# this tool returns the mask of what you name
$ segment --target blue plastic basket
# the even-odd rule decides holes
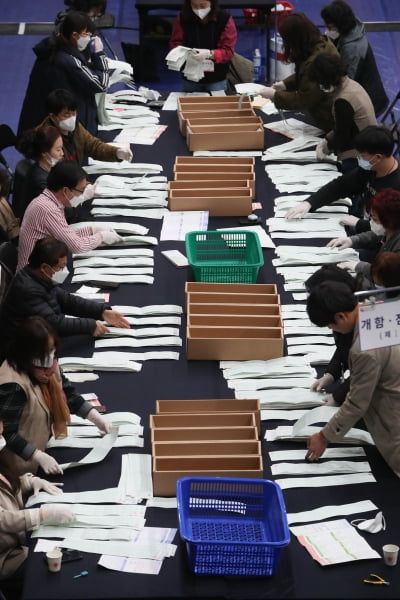
[[[290,537],[281,489],[275,482],[263,479],[242,479],[211,477],[185,477],[177,480],[177,492],[179,527],[181,537],[186,542],[191,570],[196,574],[250,576],[270,576],[275,572],[283,548],[289,543]]]

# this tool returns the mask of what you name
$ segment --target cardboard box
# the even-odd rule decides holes
[[[190,428],[197,427],[195,428],[226,427],[252,427],[256,426],[254,413],[225,413],[215,413],[161,414],[150,415],[150,428]]]
[[[185,111],[178,111],[178,117],[179,129],[182,135],[186,136],[187,130],[187,123],[189,122],[196,121],[196,124],[208,124],[202,121],[207,120],[209,125],[221,123],[224,124],[228,124],[230,119],[252,119],[257,118],[250,104],[246,104],[245,108],[239,109],[236,108],[219,110],[219,109],[203,111],[188,109],[183,110]]]
[[[261,328],[215,327],[205,326],[201,327],[187,326],[186,352],[188,360],[267,360],[283,356],[283,329],[278,327],[274,328]]]
[[[246,456],[237,455],[235,456],[211,456],[205,457],[153,457],[153,490],[155,496],[176,496],[176,482],[179,478],[187,476],[200,476],[262,478],[263,472],[262,457],[254,455]]]
[[[222,164],[207,165],[207,167],[203,164],[187,163],[189,164],[174,164],[173,171],[183,173],[213,173],[222,173],[226,174],[230,173],[239,174],[237,173],[246,174],[250,174],[254,176],[254,164],[232,164],[220,165]]]
[[[258,121],[253,124],[223,125],[191,125],[187,122],[186,140],[189,151],[206,150],[233,150],[256,149],[264,149],[265,146],[263,121],[258,117]]]
[[[155,428],[151,429],[151,442],[161,441],[165,442],[174,441],[196,441],[194,440],[205,441],[240,440],[258,440],[258,432],[256,426],[249,426],[245,427],[212,427],[206,428],[202,427],[180,428]]]
[[[177,457],[182,456],[186,457],[215,455],[218,456],[243,455],[261,455],[261,441],[252,440],[218,441],[210,442],[210,441],[204,440],[192,442],[153,442],[152,447],[152,457],[161,457],[165,456],[172,457]]]
[[[208,188],[211,183],[218,183],[227,187],[231,185],[235,187],[237,182],[246,182],[247,186],[251,189],[252,197],[253,201],[255,197],[255,174],[213,173],[200,173],[196,174],[177,171],[175,173],[175,183],[179,182],[184,184],[189,182],[196,185],[200,188],[204,186]]]
[[[185,292],[210,293],[239,294],[250,294],[253,296],[258,295],[263,296],[271,294],[277,295],[277,286],[274,284],[258,284],[236,283],[222,283],[200,282],[186,282],[185,287]]]
[[[192,399],[188,400],[156,400],[156,410],[157,414],[184,413],[192,413],[235,412],[243,412],[247,413],[252,412],[255,417],[255,421],[258,429],[260,432],[260,403],[259,399]]]
[[[254,167],[255,161],[255,157],[238,156],[228,157],[214,156],[204,157],[188,155],[186,156],[177,156],[175,160],[175,166],[191,164],[212,166],[219,165],[229,166],[230,165],[245,165]]]
[[[199,304],[209,303],[216,304],[245,305],[249,307],[263,303],[271,305],[272,304],[279,305],[279,294],[266,294],[262,296],[259,296],[255,294],[246,294],[234,293],[230,294],[226,293],[189,292],[186,296],[186,308],[189,313],[189,305],[194,303]],[[247,309],[253,313],[252,307]]]
[[[168,208],[172,211],[185,211],[208,210],[211,216],[244,216],[252,213],[252,205],[253,193],[250,186],[242,187],[231,187],[233,186],[210,189],[203,188],[189,189],[179,189],[173,188],[169,190]]]

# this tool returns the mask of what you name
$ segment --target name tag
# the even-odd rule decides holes
[[[211,60],[207,59],[207,60],[202,61],[203,65],[203,70],[206,72],[214,72],[214,62]]]

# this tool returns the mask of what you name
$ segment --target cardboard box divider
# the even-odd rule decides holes
[[[178,120],[180,133],[184,136],[186,136],[187,130],[187,124],[192,121],[196,124],[201,124],[206,121],[210,124],[216,124],[220,123],[225,124],[229,124],[231,119],[236,119],[243,123],[250,122],[257,118],[249,103],[241,109],[236,108],[220,110],[216,109],[206,111],[202,111],[187,109],[178,112]],[[247,119],[251,119],[251,121],[247,121]]]
[[[164,457],[162,456],[175,457],[182,456],[186,457],[191,456],[203,456],[216,455],[220,456],[241,455],[261,455],[261,442],[257,440],[214,441],[212,444],[206,440],[194,442],[153,442],[152,447],[152,455],[155,457]]]
[[[200,157],[189,155],[185,156],[177,156],[175,160],[176,165],[196,164],[203,165],[233,165],[231,164],[240,165],[252,165],[254,168],[255,161],[254,157],[239,157],[235,156],[231,157],[222,157],[218,156],[206,157]]]
[[[218,163],[214,163],[213,165],[207,165],[206,172],[225,173],[248,173],[254,175],[254,164],[230,164],[222,165]],[[205,165],[201,163],[197,164],[192,164],[190,163],[177,165],[175,162],[173,169],[174,173],[178,171],[182,173],[186,172],[189,173],[205,173]]]
[[[262,478],[263,472],[262,456],[250,455],[244,456],[240,455],[224,456],[215,456],[211,455],[206,457],[153,457],[153,490],[155,496],[176,496],[176,481],[180,478],[186,476],[208,476]]]
[[[243,412],[247,413],[251,412],[254,414],[257,427],[260,432],[260,399],[203,399],[169,400],[156,400],[156,414],[185,413],[203,413],[226,412],[230,413],[235,412]]]
[[[227,304],[199,303],[191,302],[190,309],[190,315],[221,315],[244,316],[249,316],[249,305],[245,304]],[[275,304],[259,304],[251,306],[251,316],[277,316],[281,317],[280,305]]]
[[[232,181],[230,178],[225,180],[216,180],[202,181],[200,187],[198,181],[188,180],[181,180],[169,181],[168,186],[169,190],[199,190],[197,189],[206,190],[213,190],[219,188],[225,189],[227,188],[231,189],[242,188],[249,189],[250,187],[248,179],[244,178]]]
[[[222,283],[200,282],[186,282],[185,287],[185,292],[195,292],[202,293],[207,292],[209,293],[214,292],[232,294],[230,293],[241,294],[261,295],[272,294],[277,295],[277,288],[276,284],[258,284],[236,283]]]
[[[258,432],[256,426],[228,427],[219,426],[217,427],[198,427],[176,428],[172,427],[168,428],[151,428],[151,441],[154,442],[160,441],[167,442],[171,441],[175,442],[179,441],[188,442],[196,440],[201,441],[240,440],[258,440]]]
[[[206,150],[235,150],[258,149],[263,150],[265,145],[263,120],[259,119],[259,121],[253,124],[229,125],[190,125],[189,121],[187,122],[186,135],[186,141],[189,151]]]
[[[188,323],[189,327],[196,326],[216,327],[249,328],[282,328],[282,320],[279,315],[275,316],[244,315],[211,315],[207,314],[199,315],[193,315],[192,312],[188,318]]]
[[[186,309],[191,303],[202,304],[206,303],[219,304],[217,303],[224,304],[249,305],[247,306],[257,305],[264,301],[266,305],[279,304],[279,294],[265,294],[263,297],[258,295],[234,293],[230,294],[221,292],[222,293],[210,292],[190,292],[186,294]],[[253,312],[250,307],[248,311]]]
[[[252,212],[252,201],[254,196],[251,186],[240,188],[218,188],[208,189],[204,188],[180,189],[169,189],[168,207],[170,211],[191,211],[208,210],[211,216],[239,216],[244,217]]]
[[[156,414],[150,415],[150,428],[189,428],[194,427],[199,428],[220,427],[252,427],[256,425],[254,413],[245,413],[239,412],[229,413],[225,412],[223,413],[213,412],[215,413],[200,413]]]

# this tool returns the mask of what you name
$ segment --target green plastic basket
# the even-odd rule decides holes
[[[258,236],[255,232],[240,230],[230,231],[195,231],[187,233],[185,238],[187,258],[193,270],[195,281],[222,283],[256,283],[259,269],[264,263],[262,251]]]

